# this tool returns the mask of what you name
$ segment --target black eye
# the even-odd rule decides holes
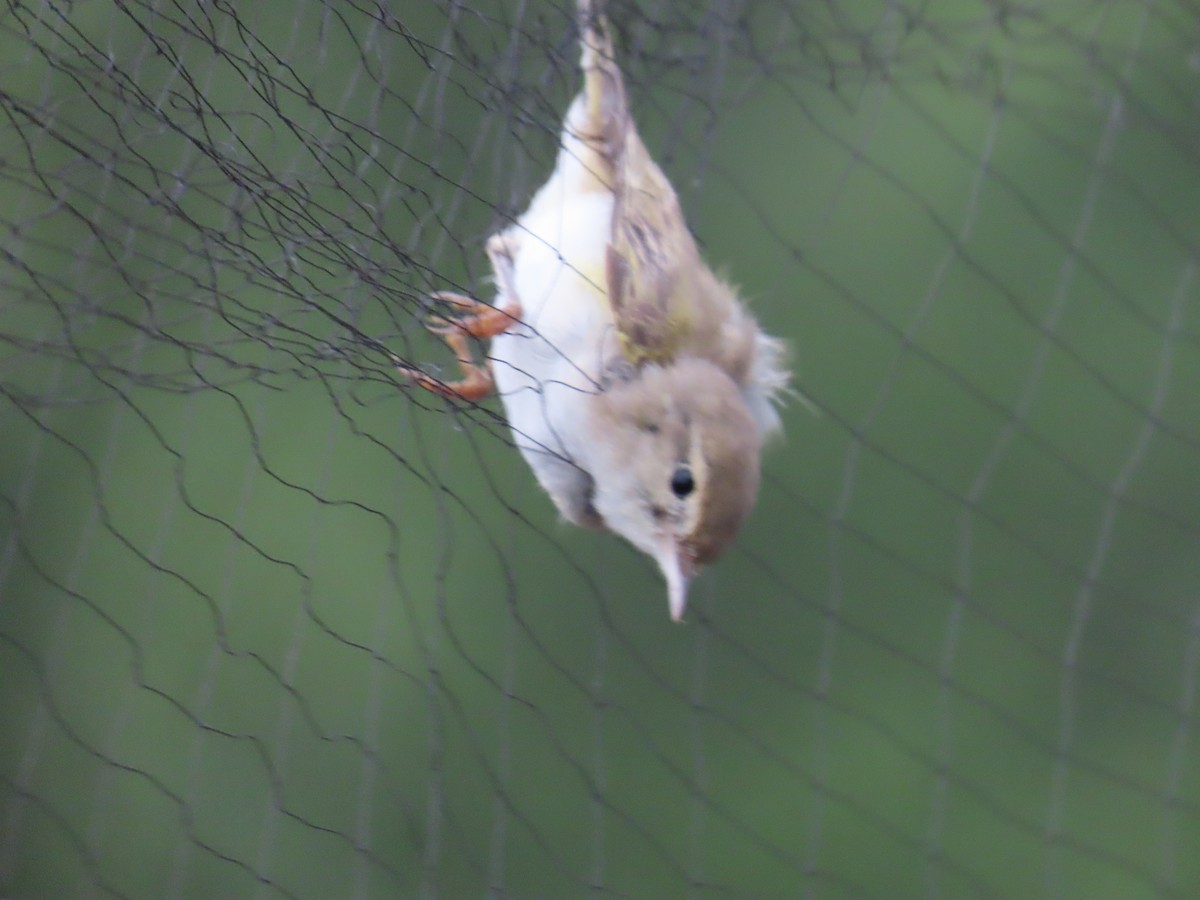
[[[678,498],[685,498],[694,490],[695,484],[693,476],[689,467],[685,465],[680,465],[672,475],[670,485],[673,492]]]

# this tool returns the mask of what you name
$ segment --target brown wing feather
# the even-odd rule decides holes
[[[630,117],[622,75],[617,65],[606,21],[592,10],[591,2],[580,0],[582,58],[589,123],[587,139],[608,169],[615,198],[612,233],[607,260],[607,283],[610,302],[626,354],[632,363],[664,362],[674,358],[692,330],[701,260],[694,241],[686,226],[675,191],[642,142]]]

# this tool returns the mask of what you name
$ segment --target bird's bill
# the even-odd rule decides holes
[[[694,556],[690,551],[673,540],[666,540],[656,558],[667,584],[670,618],[677,622],[681,621],[686,610],[688,587],[696,568]]]

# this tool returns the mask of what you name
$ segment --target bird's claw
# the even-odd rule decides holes
[[[501,285],[500,296],[504,306],[492,306],[467,295],[451,291],[437,291],[430,294],[431,301],[450,305],[462,314],[453,317],[432,312],[426,319],[426,329],[439,336],[454,353],[463,377],[457,381],[444,382],[395,360],[397,371],[404,377],[423,388],[444,397],[475,401],[483,398],[494,390],[494,382],[487,363],[475,363],[467,337],[479,340],[490,339],[506,331],[520,320],[521,306],[512,290],[512,274],[514,245],[512,240],[496,236],[489,242],[488,252]]]
[[[486,363],[480,364],[475,362],[467,341],[468,336],[480,340],[493,337],[503,332],[514,323],[519,312],[494,307],[462,294],[446,291],[431,293],[431,299],[449,304],[465,312],[464,316],[452,317],[433,312],[426,319],[426,329],[440,337],[454,353],[463,377],[454,381],[444,382],[414,368],[397,363],[397,372],[420,387],[447,398],[474,401],[481,400],[494,390],[494,381]]]

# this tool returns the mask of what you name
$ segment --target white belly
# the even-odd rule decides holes
[[[578,522],[591,483],[586,471],[586,447],[580,445],[590,396],[596,392],[605,361],[618,352],[617,336],[605,289],[606,254],[611,232],[613,197],[608,190],[597,190],[596,181],[581,169],[570,150],[561,154],[554,174],[535,196],[527,212],[506,233],[513,255],[512,286],[520,306],[522,323],[493,338],[489,350],[493,374],[515,441],[541,484],[566,518]],[[507,305],[509,298],[498,297],[497,305]]]

